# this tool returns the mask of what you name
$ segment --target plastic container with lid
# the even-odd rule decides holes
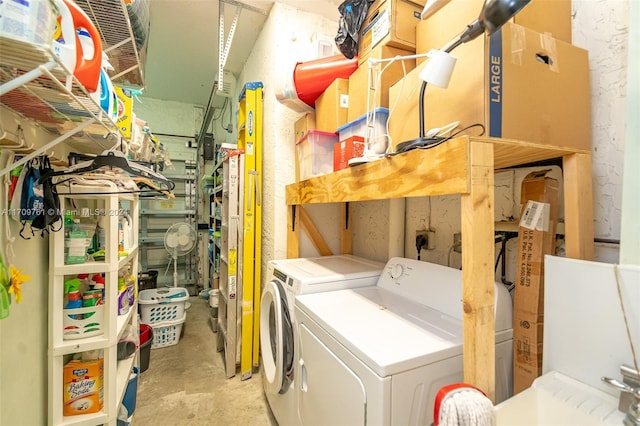
[[[303,180],[333,172],[333,145],[339,141],[337,133],[332,133],[314,130],[309,130],[301,139],[296,142],[296,146],[299,169],[299,180]]]
[[[370,113],[372,121],[369,134],[367,134],[367,114],[362,115],[356,119],[338,128],[339,141],[344,141],[351,137],[356,136],[363,137],[366,143],[370,138],[371,140],[369,149],[373,150],[376,154],[384,154],[388,146],[387,123],[389,116],[389,109],[380,107],[375,109]]]

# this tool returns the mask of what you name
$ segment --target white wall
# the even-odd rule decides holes
[[[0,320],[0,425],[42,425],[46,423],[47,415],[47,401],[48,293],[48,237],[41,238],[40,233],[28,240],[23,240],[18,234],[22,226],[14,220],[10,220],[9,229],[15,241],[12,247],[15,254],[12,256],[6,245],[6,214],[3,210],[0,215],[0,248],[5,256],[5,263],[7,267],[12,264],[32,278],[21,286],[23,299],[20,304],[15,303],[15,297],[11,295],[10,317]],[[6,197],[5,185],[1,185],[0,194],[3,209]],[[3,153],[0,157],[0,168],[4,167],[7,155]]]
[[[169,134],[180,136],[194,136],[196,132],[200,130],[199,125],[202,119],[202,107],[184,103],[148,98],[141,96],[140,98],[141,102],[134,101],[134,111],[138,117],[144,120],[148,123],[152,133]]]
[[[312,48],[312,37],[315,32],[333,37],[337,29],[337,23],[307,12],[303,12],[286,5],[275,3],[245,65],[243,73],[238,79],[238,91],[245,82],[262,81],[264,85],[263,150],[263,232],[262,237],[263,271],[268,260],[286,257],[286,245],[287,215],[285,197],[285,185],[295,182],[295,174],[293,124],[301,115],[284,106],[277,101],[275,94],[286,75],[291,75],[296,62],[309,59],[309,52]],[[237,108],[236,100],[233,108]]]
[[[630,26],[628,75],[636,77],[629,79],[627,105],[627,128],[625,146],[624,181],[623,185],[622,218],[621,228],[622,232],[620,256],[620,263],[640,264],[640,223],[637,219],[640,215],[640,177],[640,170],[638,166],[640,162],[640,122],[637,118],[640,107],[640,81],[637,77],[640,71],[640,2],[632,2],[630,8],[630,22],[634,23]]]
[[[620,239],[621,202],[626,110],[627,60],[629,18],[629,0],[573,0],[573,44],[588,50],[591,76],[592,127],[593,175],[595,237],[616,239]]]

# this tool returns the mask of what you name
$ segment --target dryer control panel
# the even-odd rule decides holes
[[[462,275],[460,270],[432,263],[411,259],[395,257],[388,261],[378,283],[378,286],[424,305],[432,307],[457,318],[461,316],[462,282]]]

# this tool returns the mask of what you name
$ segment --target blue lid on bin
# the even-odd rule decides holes
[[[368,113],[365,113],[357,118],[343,125],[338,128],[338,133],[342,132],[352,126],[359,124],[367,118]],[[389,108],[379,107],[373,110],[373,112],[376,116],[380,115],[385,122],[388,118],[389,114]]]

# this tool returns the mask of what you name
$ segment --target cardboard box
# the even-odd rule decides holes
[[[299,119],[295,122],[294,127],[294,143],[296,143],[306,135],[309,130],[316,130],[316,117],[315,112],[310,112],[305,114]]]
[[[347,122],[349,101],[349,79],[338,78],[331,84],[315,102],[316,126],[316,130],[331,132],[336,132],[338,128]]]
[[[99,412],[103,407],[104,402],[103,393],[104,367],[103,359],[82,361],[78,360],[72,360],[65,364],[63,370],[63,415],[68,416],[93,413]]]
[[[529,174],[523,181],[522,186],[521,203],[523,204],[519,229],[518,243],[517,266],[515,278],[515,291],[514,310],[536,315],[543,316],[544,312],[544,289],[543,285],[544,269],[544,254],[555,255],[556,230],[559,213],[559,185],[557,180],[546,176],[546,170]]]
[[[333,170],[337,171],[348,167],[348,162],[350,159],[363,156],[365,147],[364,138],[359,136],[352,136],[335,144],[333,147]]]
[[[543,334],[543,323],[525,314],[514,312],[514,337],[513,341],[514,359],[513,379],[514,381],[514,394],[518,393],[530,387],[533,381],[542,374]]]
[[[458,59],[447,89],[428,85],[425,94],[425,128],[441,127],[455,121],[460,121],[459,129],[479,122],[484,125],[487,135],[591,151],[591,121],[589,67],[587,51],[515,24],[508,23],[486,41],[481,37],[460,46],[451,53]],[[419,74],[427,63],[422,63],[389,90],[389,99],[401,98],[397,108],[391,112],[389,125],[394,144],[416,138],[419,134],[418,100],[421,83]],[[478,135],[480,130],[474,129],[465,134]]]
[[[415,53],[416,45],[416,26],[420,21],[420,15],[426,0],[378,0],[369,6],[368,12],[359,32],[358,47],[358,61],[360,65],[366,62],[372,49],[377,46],[397,47]]]
[[[367,63],[362,65],[349,77],[349,96],[348,121],[353,121],[375,107],[382,107],[389,108],[390,101],[389,94],[390,87],[405,76],[405,72],[408,73],[415,68],[415,59],[410,59],[402,61],[398,60],[390,64],[386,63],[377,64],[377,69],[381,71],[384,68],[389,65],[379,76],[380,83],[376,91],[373,90],[374,86],[369,91],[369,68]],[[369,57],[379,59],[392,58],[396,56],[404,56],[413,54],[411,52],[393,47],[383,46],[376,46]],[[371,105],[367,106],[368,93],[370,97],[369,101]],[[403,66],[402,62],[404,62],[404,71]]]
[[[456,37],[473,21],[478,18],[485,0],[449,0],[436,12],[416,25],[416,53],[425,53],[433,49],[440,49]],[[549,33],[553,38],[572,44],[572,23],[571,0],[533,0],[510,21],[540,33]],[[426,58],[418,58],[417,65],[421,64]]]
[[[516,266],[514,302],[514,392],[518,392],[529,387],[541,373],[542,361],[544,309],[544,255],[555,254],[556,229],[559,212],[559,185],[557,180],[546,176],[548,170],[542,170],[528,174],[523,181],[521,195],[522,211],[520,220]]]

